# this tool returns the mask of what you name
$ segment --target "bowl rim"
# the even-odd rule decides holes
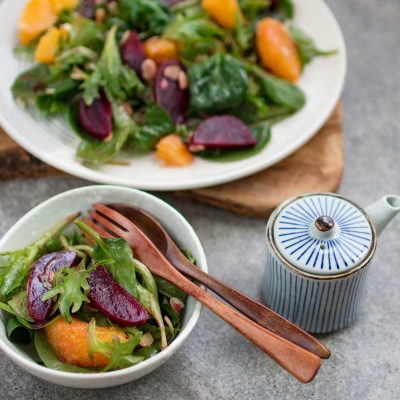
[[[201,314],[202,306],[200,302],[195,302],[193,310],[185,326],[167,348],[154,356],[136,365],[115,371],[90,373],[81,373],[61,371],[56,370],[37,364],[35,361],[27,359],[13,350],[6,341],[0,335],[0,349],[13,361],[19,365],[37,376],[41,376],[45,375],[49,377],[73,379],[77,382],[82,382],[86,381],[94,382],[103,380],[105,378],[120,378],[148,368],[151,370],[155,369],[170,357],[180,347],[190,334],[197,322]],[[205,253],[200,241],[197,235],[192,227],[185,217],[169,204],[153,195],[140,190],[116,185],[89,185],[65,191],[46,200],[38,204],[22,216],[3,236],[0,241],[0,250],[7,239],[34,214],[66,196],[76,193],[89,192],[95,190],[126,191],[146,198],[181,220],[186,227],[188,233],[193,239],[200,254],[199,265],[202,270],[206,272],[208,271]]]

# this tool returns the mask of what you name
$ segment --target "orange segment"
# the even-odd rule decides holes
[[[175,166],[180,167],[188,165],[192,163],[193,157],[180,137],[174,134],[170,134],[161,139],[156,146],[156,154],[157,158],[161,161],[167,166]]]
[[[57,19],[56,13],[51,3],[47,0],[29,0],[24,9],[19,19],[18,24],[19,38],[22,44],[27,45],[33,41],[43,32],[54,24]]]
[[[229,29],[233,29],[236,24],[236,19],[239,17],[242,22],[244,19],[243,15],[237,0],[202,0],[202,7],[206,13],[220,25],[225,28]]]
[[[61,37],[61,33],[59,29],[53,27],[48,30],[40,39],[36,48],[34,56],[36,61],[39,63],[48,64],[54,63],[56,59],[56,53],[59,43]]]
[[[60,360],[67,363],[83,367],[106,367],[111,360],[101,354],[97,353],[93,354],[93,359],[90,359],[88,353],[88,323],[83,322],[73,318],[72,323],[69,323],[60,317],[44,328],[49,342],[55,352]],[[122,330],[112,327],[96,327],[96,336],[100,341],[107,342],[112,342],[114,336],[119,337],[121,342],[127,341],[126,335]]]
[[[173,41],[166,39],[154,36],[146,41],[144,44],[144,49],[147,57],[153,60],[158,64],[164,63],[164,61],[176,59],[178,55],[178,50],[176,45]]]
[[[288,31],[284,25],[278,21],[272,18],[265,18],[258,23],[256,30],[256,42],[257,50],[263,66],[268,69],[281,78],[285,79],[292,82],[296,81],[300,77],[301,71],[301,63],[297,49]]]

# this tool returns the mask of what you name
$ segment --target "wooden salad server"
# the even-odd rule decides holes
[[[170,282],[197,300],[231,326],[273,359],[301,382],[308,383],[314,378],[321,365],[321,359],[316,355],[264,328],[237,311],[229,307],[199,287],[179,272],[164,256],[150,240],[136,225],[119,213],[103,205],[96,204],[89,214],[94,221],[84,217],[84,221],[101,235],[107,237],[117,236],[125,239],[131,245],[136,257],[148,267],[152,273]]]
[[[258,324],[272,331],[282,337],[298,345],[324,359],[329,358],[330,352],[327,347],[311,335],[299,327],[245,294],[229,286],[198,268],[188,260],[170,236],[158,221],[149,214],[138,208],[123,204],[108,204],[108,206],[123,215],[135,224],[154,244],[157,248],[177,270],[192,279],[206,286],[239,311]]]

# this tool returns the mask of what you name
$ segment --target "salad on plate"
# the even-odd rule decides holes
[[[49,368],[62,371],[89,373],[122,369],[139,363],[153,356],[166,348],[180,331],[182,311],[187,295],[175,286],[160,278],[153,276],[147,267],[135,258],[128,243],[123,238],[102,238],[75,214],[60,222],[36,242],[22,249],[0,254],[0,308],[7,313],[7,334],[10,341],[24,345],[33,343],[41,363]]]
[[[35,63],[32,67],[18,76],[12,86],[12,94],[20,106],[37,108],[46,118],[64,114],[80,141],[75,156],[87,165],[110,163],[125,163],[136,154],[155,152],[157,160],[166,166],[185,166],[191,164],[196,156],[215,161],[231,161],[249,157],[261,151],[269,142],[273,124],[292,115],[302,108],[306,101],[304,93],[296,84],[304,68],[314,57],[330,55],[335,51],[321,51],[312,38],[291,22],[295,10],[290,0],[28,0],[18,22],[19,45],[15,50],[18,55],[30,57]]]

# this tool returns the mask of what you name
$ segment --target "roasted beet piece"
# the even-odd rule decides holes
[[[81,126],[88,135],[97,140],[106,140],[110,138],[112,134],[112,107],[106,96],[103,93],[100,98],[93,101],[93,103],[89,106],[86,105],[83,98],[80,99],[79,106],[79,121]]]
[[[140,76],[141,76],[142,72],[141,68],[143,61],[147,58],[145,53],[144,48],[136,32],[135,31],[131,31],[127,39],[121,46],[121,54],[122,60]]]
[[[132,296],[115,281],[113,279],[104,266],[99,266],[91,273],[88,280],[90,288],[89,298],[91,305],[95,307],[105,315],[113,322],[122,326],[135,326],[145,324],[149,318],[148,314],[136,299]]]
[[[227,115],[221,116],[214,116],[206,119],[197,127],[190,137],[189,142],[189,149],[214,148],[226,148],[228,149],[253,147],[258,144],[249,127],[244,124],[241,120],[233,116]]]
[[[166,61],[158,68],[154,90],[156,102],[168,112],[175,124],[179,124],[184,122],[186,114],[188,110],[190,101],[190,94],[189,94],[187,78],[185,67],[177,60],[173,60],[171,61]],[[167,73],[171,68],[171,66],[175,66],[180,69],[181,73],[171,78],[172,74]]]
[[[44,301],[42,299],[43,295],[52,289],[53,285],[54,276],[57,271],[63,268],[69,268],[74,265],[77,256],[75,252],[67,251],[61,251],[44,255],[35,262],[31,268],[28,284],[28,311],[33,320],[38,323],[42,323],[46,321],[50,315],[55,302],[51,299]]]

